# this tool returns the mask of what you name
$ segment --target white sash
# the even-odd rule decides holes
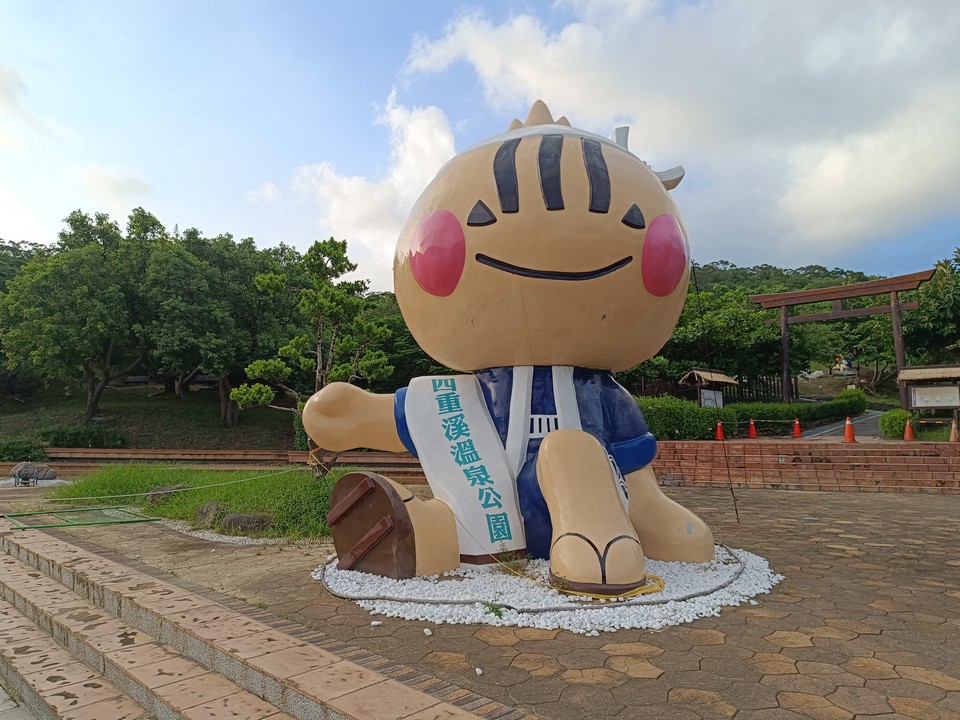
[[[478,556],[525,549],[526,543],[516,490],[516,472],[508,461],[503,444],[491,418],[477,380],[472,374],[440,377],[422,377],[411,380],[405,399],[405,412],[407,427],[434,496],[448,504],[456,517],[461,555]],[[528,402],[522,416],[530,414]]]
[[[405,398],[405,414],[408,429],[433,495],[447,503],[456,516],[461,555],[475,556],[525,549],[526,545],[516,488],[516,479],[525,460],[530,433],[533,366],[517,366],[512,369],[512,385],[506,442],[504,448],[485,402],[475,375],[418,377],[411,381]],[[554,396],[557,413],[552,429],[582,429],[573,376],[573,367],[555,365],[552,370]],[[608,455],[622,500],[627,507],[625,482],[613,458]]]

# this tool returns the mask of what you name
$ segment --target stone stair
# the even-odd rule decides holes
[[[0,678],[38,718],[109,720],[166,720],[171,718],[269,720],[334,718],[431,720],[475,718],[472,713],[354,663],[183,588],[99,556],[69,542],[39,531],[11,532],[0,520],[0,606]]]

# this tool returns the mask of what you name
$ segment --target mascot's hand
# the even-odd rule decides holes
[[[374,394],[346,383],[332,383],[319,391],[308,400],[303,410],[302,419],[306,432],[318,446],[329,450],[340,451],[358,448],[365,448],[402,453],[405,449],[397,433],[393,410],[394,394]]]

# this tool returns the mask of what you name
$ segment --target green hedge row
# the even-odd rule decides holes
[[[48,459],[42,447],[33,441],[27,440],[7,440],[5,441],[0,441],[0,461],[9,462],[41,462]]]
[[[41,439],[50,447],[79,448],[120,448],[126,446],[126,437],[117,429],[100,425],[62,425],[48,428],[40,432]]]
[[[722,409],[702,407],[693,402],[673,397],[637,398],[638,404],[645,416],[651,432],[662,440],[714,440],[718,418],[723,422],[725,437],[746,436],[750,419],[754,418],[759,435],[787,435],[792,432],[794,419],[799,418],[802,428],[827,422],[838,421],[863,413],[867,406],[866,397],[861,390],[844,390],[832,401],[816,403],[740,403],[726,406]],[[769,425],[762,421],[774,421]]]

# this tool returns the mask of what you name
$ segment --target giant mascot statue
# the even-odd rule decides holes
[[[626,148],[626,129],[617,130],[615,141],[571,127],[564,116],[556,120],[539,100],[523,124],[515,120],[506,133],[472,146],[446,164],[416,202],[398,240],[394,266],[396,297],[413,337],[432,358],[464,374],[418,378],[392,395],[377,395],[343,383],[327,385],[310,399],[302,412],[305,428],[316,444],[329,450],[364,448],[413,453],[420,461],[434,498],[422,501],[401,485],[373,473],[353,473],[337,481],[328,516],[341,567],[400,578],[446,572],[465,562],[486,563],[505,551],[549,559],[552,581],[560,589],[600,596],[630,595],[646,583],[645,558],[702,563],[714,559],[713,534],[699,517],[662,494],[651,465],[657,446],[635,401],[611,374],[651,358],[670,337],[685,300],[689,269],[687,238],[677,207],[668,193],[683,177],[682,167],[656,174]]]

